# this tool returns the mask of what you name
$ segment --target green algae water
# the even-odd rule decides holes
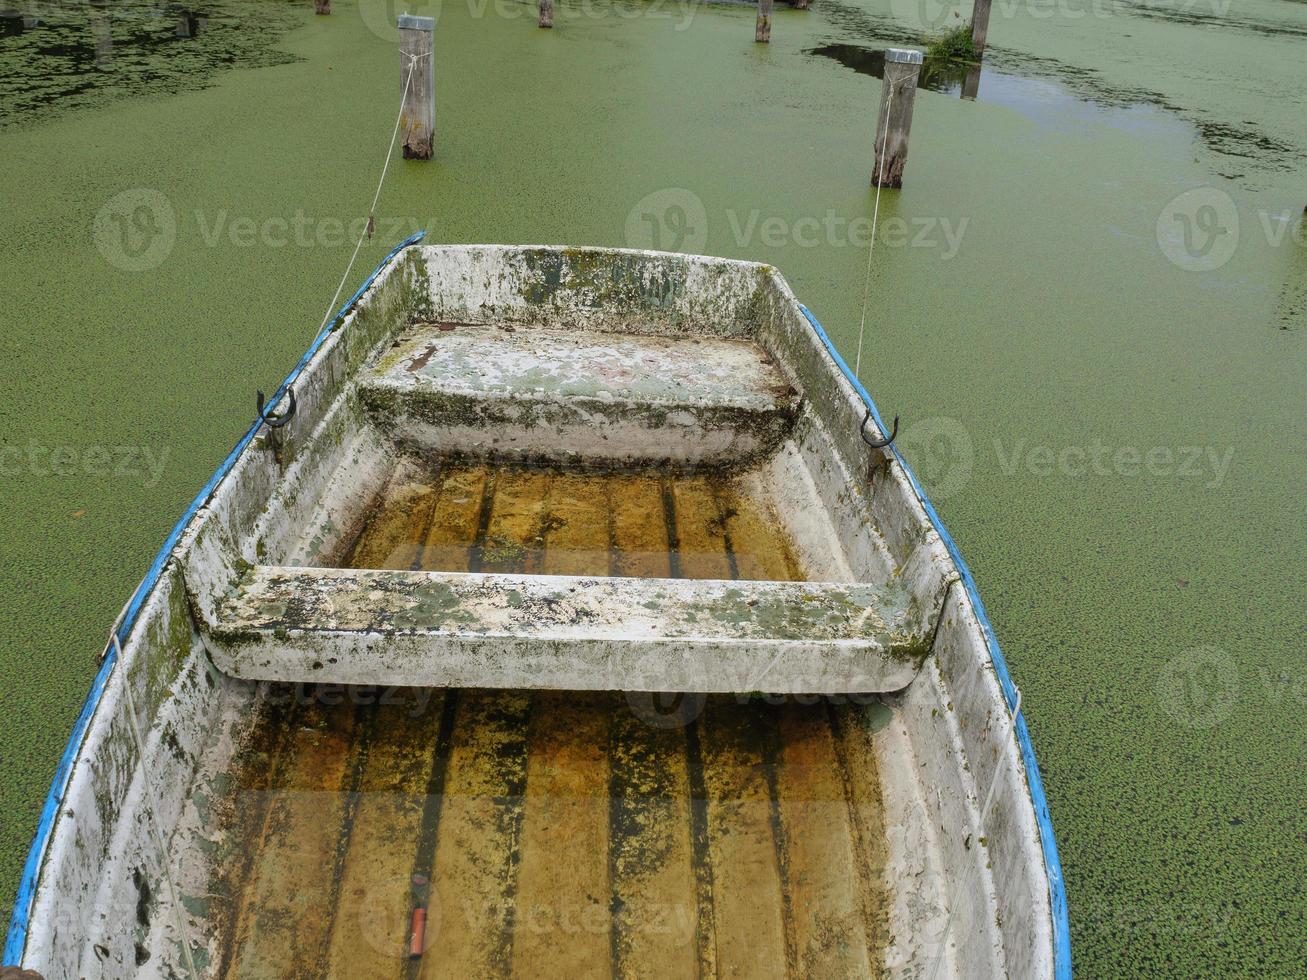
[[[1307,387],[1307,98],[1301,71],[1307,4],[1292,1],[995,4],[986,66],[971,91],[964,74],[919,92],[904,190],[882,195],[861,374],[884,412],[903,417],[902,444],[972,567],[1024,699],[1066,870],[1076,970],[1086,976],[1295,975],[1306,957],[1304,711]],[[253,417],[255,389],[277,384],[313,336],[354,244],[398,107],[399,73],[393,4],[336,0],[331,17],[314,17],[311,5],[231,0],[199,10],[173,5],[32,5],[0,0],[0,167],[8,191],[0,222],[0,421],[0,912],[6,912],[46,789],[111,622],[179,514]],[[774,263],[849,356],[856,349],[873,193],[869,181],[879,85],[871,52],[938,28],[934,6],[890,0],[818,1],[810,12],[777,9],[770,46],[755,46],[749,7],[562,0],[551,32],[537,31],[529,3],[448,1],[412,13],[437,13],[437,160],[394,163],[352,282],[413,229],[445,242],[536,242],[672,248]]]

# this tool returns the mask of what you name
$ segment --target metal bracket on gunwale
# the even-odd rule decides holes
[[[899,418],[896,414],[893,420],[891,434],[884,440],[875,440],[869,439],[866,432],[867,425],[873,416],[869,408],[860,429],[860,434],[863,441],[872,448],[877,449],[887,448],[893,443],[897,436],[899,427]]]
[[[289,405],[286,411],[278,415],[265,413],[265,396],[261,390],[257,390],[257,414],[260,421],[272,428],[279,428],[287,424],[296,412],[296,401],[293,388],[288,388],[286,393],[289,397]]]

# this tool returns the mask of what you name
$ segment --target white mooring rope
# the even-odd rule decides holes
[[[947,951],[947,942],[961,896],[965,894],[970,885],[970,880],[976,869],[977,861],[971,861],[951,897],[946,895],[951,907],[939,943],[939,948],[931,973],[931,980],[938,975],[939,969]],[[997,788],[1003,777],[1009,753],[1004,751],[1001,756],[980,814],[978,831],[984,830]],[[1016,722],[1021,706],[1021,690],[1014,687],[1016,694],[1016,701],[1009,714],[1012,724],[1012,736],[1016,739]]]
[[[364,239],[370,237],[376,208],[392,156],[394,146],[403,116],[405,103],[412,78],[419,56],[410,54],[400,107],[391,136],[373,201],[368,214],[368,221],[356,244],[353,254],[329,304],[319,327],[318,334],[326,326],[336,308],[336,303],[347,281]]]
[[[877,229],[880,198],[884,176],[886,157],[885,153],[889,134],[889,118],[893,95],[893,84],[887,89],[885,121],[880,157],[880,169],[878,174],[870,241],[864,283],[858,341],[855,362],[854,377],[860,379],[860,366],[865,330],[865,322],[873,255]]]

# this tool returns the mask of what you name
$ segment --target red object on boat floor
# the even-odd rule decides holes
[[[420,906],[413,909],[411,924],[411,930],[409,955],[412,960],[422,957],[424,950],[426,915],[426,909]]]

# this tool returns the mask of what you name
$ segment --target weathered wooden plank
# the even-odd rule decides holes
[[[397,703],[378,705],[364,766],[328,946],[328,977],[402,977],[406,974],[413,895],[414,860],[425,813],[429,780],[437,747],[444,692],[407,690],[385,693]]]
[[[612,975],[623,978],[657,976],[694,977],[699,967],[697,948],[700,929],[711,930],[711,913],[706,907],[701,920],[697,896],[686,734],[684,726],[653,726],[623,705],[613,715],[609,752],[611,809],[609,858],[613,915]],[[702,946],[711,954],[711,941]]]
[[[662,488],[658,478],[645,474],[616,475],[611,478],[610,495],[613,512],[613,556],[611,571],[615,576],[662,578],[671,575],[667,519]]]
[[[490,519],[484,539],[480,546],[480,570],[487,572],[519,572],[536,575],[540,572],[544,549],[545,500],[550,478],[547,473],[526,469],[502,468],[496,472],[494,480],[494,495]]]
[[[235,928],[234,952],[226,976],[245,980],[312,975],[320,972],[330,919],[323,912],[333,907],[337,893],[336,856],[348,817],[352,762],[356,762],[356,707],[347,701],[329,707],[316,700],[304,707],[283,750],[286,757],[270,795],[262,833],[255,846],[252,872],[244,890]]]
[[[608,575],[610,562],[609,549],[612,521],[609,500],[610,493],[609,478],[601,474],[556,474],[550,479],[544,520],[545,544],[542,571],[547,574],[603,576]]]
[[[863,915],[865,901],[860,890],[867,886],[855,871],[854,832],[826,704],[802,705],[789,701],[780,710],[781,758],[777,773],[777,794],[785,844],[782,859],[789,891],[798,973],[803,976],[869,976],[873,970]]]
[[[783,530],[775,517],[764,512],[755,501],[728,485],[719,485],[718,490],[719,503],[724,521],[724,528],[738,577],[745,580],[800,581],[805,577],[796,560]]]
[[[487,475],[485,467],[445,467],[443,471],[429,526],[417,563],[419,569],[458,572],[467,571],[470,566],[472,548],[475,544]]]
[[[512,967],[513,924],[527,767],[528,721],[532,696],[529,691],[473,690],[460,693],[438,825],[425,946],[419,973],[421,978],[506,976]]]
[[[417,563],[437,496],[433,488],[426,484],[406,480],[387,488],[375,512],[366,525],[343,563],[345,567],[383,569],[410,569]]]
[[[776,837],[778,830],[768,769],[776,763],[765,748],[775,735],[765,729],[775,723],[773,716],[730,698],[710,700],[701,717],[699,727],[704,783],[708,798],[707,833],[712,873],[713,923],[718,974],[755,978],[787,976],[787,957],[785,900]]]
[[[513,971],[516,976],[567,979],[608,974],[611,961],[608,852],[609,818],[607,750],[614,698],[609,694],[588,695],[569,692],[540,692],[532,707],[520,867],[514,915]]]
[[[889,897],[885,882],[885,871],[888,859],[884,822],[884,806],[875,749],[867,725],[868,706],[855,704],[828,707],[835,750],[849,814],[854,856],[853,866],[859,882],[858,892],[862,905],[861,914],[872,964],[880,963],[889,940]]]
[[[674,529],[675,552],[681,578],[729,580],[735,577],[726,547],[725,523],[710,483],[705,476],[678,478],[670,483],[675,524]]]

